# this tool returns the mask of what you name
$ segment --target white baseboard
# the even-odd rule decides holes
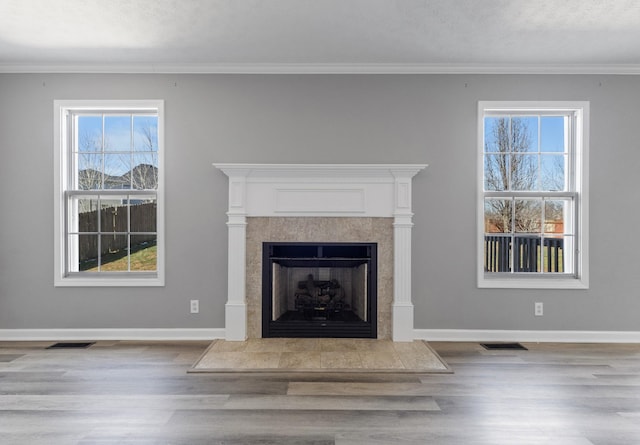
[[[433,341],[484,342],[494,341],[499,342],[547,342],[570,343],[640,343],[640,332],[636,331],[536,331],[514,330],[414,329],[414,339]],[[225,329],[170,329],[0,329],[0,341],[82,341],[105,340],[178,341],[225,339]]]
[[[570,343],[640,343],[640,332],[636,331],[566,331],[558,330],[538,331],[516,330],[483,330],[429,329],[414,329],[414,335],[416,339],[431,341],[486,342],[494,341],[499,342],[547,342]]]
[[[0,341],[83,341],[106,340],[130,340],[165,341],[211,340],[225,337],[225,329],[172,329],[167,329],[0,329]]]

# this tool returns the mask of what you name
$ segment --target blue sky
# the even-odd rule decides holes
[[[123,116],[106,116],[104,120],[104,133],[106,144],[106,150],[111,151],[131,151],[131,118],[128,114]],[[143,133],[145,128],[157,128],[157,116],[133,115],[134,151],[147,151],[148,149]],[[102,116],[98,115],[94,116],[78,116],[78,135],[82,137],[84,135],[89,135],[93,138],[101,139],[102,135]],[[156,136],[153,141],[153,150],[157,150],[157,131]],[[84,151],[83,147],[79,147],[79,151]]]
[[[564,124],[565,116],[541,116],[539,122],[537,116],[520,116],[516,118],[523,120],[527,125],[531,142],[531,152],[537,152],[539,143],[540,152],[551,152],[560,153],[564,151]],[[492,133],[492,129],[496,122],[505,117],[495,116],[485,117],[485,135],[490,136]]]
[[[139,115],[133,115],[133,129],[132,126],[131,115],[104,116],[104,128],[105,154],[99,153],[103,135],[103,117],[99,115],[83,115],[78,117],[79,157],[78,170],[90,169],[101,170],[104,164],[104,173],[113,176],[120,176],[140,164],[151,164],[157,166],[157,151],[158,147],[157,134],[157,116]],[[144,131],[152,128],[152,146],[150,150]],[[89,144],[84,143],[85,138],[91,140]],[[133,147],[131,146],[132,138],[133,132]]]

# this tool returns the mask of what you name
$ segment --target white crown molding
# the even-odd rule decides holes
[[[366,63],[362,64],[346,63],[320,63],[222,64],[211,63],[195,64],[183,63],[165,64],[21,64],[0,63],[0,74],[107,74],[111,73],[116,74],[563,74],[636,75],[640,74],[640,64],[603,64],[550,65],[544,64],[535,65],[511,64],[444,64],[418,63],[410,64]]]
[[[640,343],[640,331],[575,331],[553,330],[497,330],[433,329],[414,329],[415,339],[431,341],[472,342],[488,342],[492,341],[501,342],[546,342],[569,343]]]
[[[173,341],[213,340],[225,337],[225,329],[192,329],[188,328],[144,329],[130,328],[132,329],[0,329],[0,341],[82,341],[115,340]]]

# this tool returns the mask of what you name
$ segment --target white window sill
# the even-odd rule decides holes
[[[55,287],[161,287],[165,285],[163,277],[151,277],[147,276],[141,277],[121,277],[117,278],[111,277],[98,277],[94,276],[90,277],[74,276],[69,276],[65,277],[57,277],[54,284]]]
[[[558,277],[556,278],[524,278],[520,277],[504,278],[495,278],[483,277],[478,279],[478,288],[495,288],[518,289],[589,289],[588,282],[582,279]]]

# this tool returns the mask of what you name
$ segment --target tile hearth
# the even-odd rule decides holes
[[[393,342],[388,340],[330,338],[267,338],[263,339],[250,339],[242,342],[218,340],[213,343],[189,372],[275,372],[298,371],[404,372],[451,372],[448,367],[424,341],[402,342]]]

